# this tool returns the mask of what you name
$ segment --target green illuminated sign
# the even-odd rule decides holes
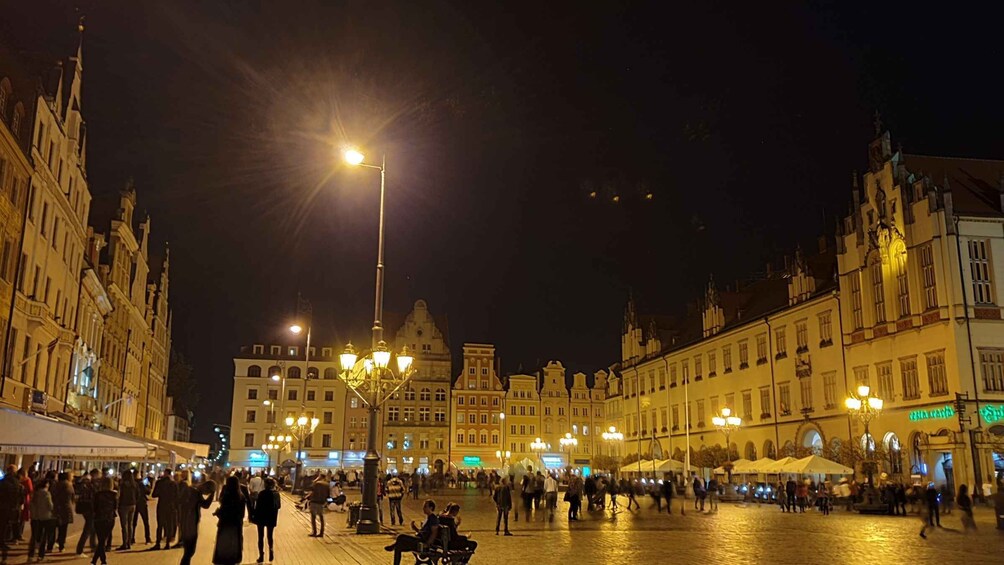
[[[999,421],[1004,420],[1004,405],[986,405],[979,411],[985,423],[993,423]]]
[[[463,461],[465,465],[472,466],[477,466],[481,465],[481,458],[477,456],[464,456]]]
[[[923,409],[911,411],[909,414],[909,421],[921,421],[937,419],[946,419],[955,417],[956,413],[954,408],[950,405],[946,405],[942,408],[927,410]]]

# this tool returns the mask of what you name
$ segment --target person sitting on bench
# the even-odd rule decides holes
[[[411,526],[416,535],[400,534],[393,544],[386,546],[385,551],[394,551],[394,565],[400,565],[403,551],[420,551],[422,545],[430,546],[439,539],[439,521],[435,511],[436,504],[434,500],[428,498],[423,505],[423,513],[427,516],[422,526],[418,527],[415,521],[411,521]]]
[[[458,515],[460,510],[460,505],[456,503],[448,503],[443,513],[439,517],[440,527],[449,529],[450,533],[450,550],[461,550],[474,552],[478,544],[467,536],[461,535],[458,530],[459,525],[461,520]]]

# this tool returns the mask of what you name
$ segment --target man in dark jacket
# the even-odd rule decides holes
[[[130,545],[135,543],[136,530],[140,518],[142,518],[144,528],[145,540],[145,544],[151,544],[148,509],[148,496],[150,490],[147,484],[148,478],[140,479],[137,477],[136,483],[138,494],[137,499],[136,510],[133,517],[133,521],[131,529],[132,536],[130,540]]]
[[[133,532],[134,516],[139,496],[139,489],[134,478],[134,471],[130,469],[124,473],[119,486],[119,519],[121,528],[122,540],[122,544],[116,549],[121,551],[130,549]]]
[[[669,478],[665,478],[661,483],[662,496],[665,500],[667,511],[670,514],[672,514],[672,506],[671,504],[674,493],[673,494],[674,487],[673,482]]]
[[[156,544],[150,549],[155,550],[161,549],[160,542],[163,538],[166,544],[165,549],[170,548],[177,528],[178,496],[178,486],[172,477],[172,473],[168,468],[156,482],[151,496],[157,500],[156,515],[157,519]]]
[[[797,485],[793,479],[789,479],[785,484],[786,504],[790,511],[794,512],[795,508],[795,498],[796,489]]]
[[[2,552],[2,562],[7,563],[8,546],[7,542],[11,534],[11,526],[17,519],[20,508],[21,492],[21,485],[14,465],[9,465],[5,470],[4,478],[0,482],[0,552]]]
[[[199,524],[202,509],[209,508],[217,490],[216,484],[211,480],[202,484],[199,488],[193,487],[184,482],[179,483],[178,497],[179,503],[179,536],[184,548],[184,552],[181,561],[181,565],[189,565],[197,547]]]
[[[118,494],[113,488],[113,483],[110,477],[99,478],[94,497],[94,527],[97,537],[97,544],[91,561],[92,565],[100,560],[103,565],[107,562],[106,549],[111,543],[111,538],[117,511],[119,507]]]
[[[84,545],[89,542],[92,553],[95,551],[97,537],[94,526],[94,497],[100,475],[98,469],[93,469],[83,477],[76,490],[76,512],[82,516],[84,523],[76,549],[76,555],[83,555]]]

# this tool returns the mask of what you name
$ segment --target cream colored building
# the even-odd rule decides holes
[[[870,146],[868,172],[854,182],[852,211],[844,220],[838,235],[842,312],[849,386],[864,383],[876,388],[885,402],[884,414],[871,425],[871,441],[888,453],[887,470],[924,475],[939,483],[980,485],[1004,470],[1004,454],[994,454],[993,443],[1000,449],[1004,431],[1004,323],[1001,306],[1004,276],[1004,162],[914,155],[892,150],[890,134],[884,131]],[[854,421],[852,437],[864,445],[863,427]],[[960,421],[958,410],[964,407],[966,420]],[[958,392],[967,397],[957,404]]]
[[[503,422],[503,437],[499,438],[498,446],[505,446],[504,450],[510,452],[509,463],[514,464],[529,460],[535,469],[540,467],[539,454],[530,447],[542,435],[541,420],[541,404],[537,389],[537,378],[532,375],[517,374],[508,376],[504,404],[505,418]],[[496,433],[492,432],[494,438]]]
[[[255,344],[245,348],[234,359],[234,384],[230,433],[230,465],[236,467],[265,468],[270,461],[273,468],[284,462],[295,462],[298,446],[302,452],[303,469],[334,469],[356,465],[342,465],[346,455],[343,451],[346,393],[345,383],[338,377],[339,359],[331,347],[311,348],[309,371],[305,365],[304,345],[275,345]],[[293,440],[275,452],[265,452],[261,446],[268,443],[269,436],[292,434],[285,424],[286,417],[298,418],[302,414],[320,421],[313,433]],[[365,452],[365,435],[364,440],[360,450]]]
[[[392,349],[399,350],[407,344],[415,356],[413,375],[407,384],[387,401],[382,409],[384,468],[388,471],[405,473],[446,471],[449,456],[450,426],[448,415],[450,405],[449,394],[452,377],[451,356],[447,341],[445,320],[441,321],[442,329],[437,323],[424,300],[417,300],[392,341]]]

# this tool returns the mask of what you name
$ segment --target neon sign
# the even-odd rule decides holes
[[[927,410],[923,409],[911,411],[909,414],[909,421],[920,421],[938,419],[946,419],[955,417],[956,413],[954,408],[950,405],[946,405],[942,408]]]
[[[464,464],[470,466],[481,466],[481,458],[478,456],[464,456],[463,459]]]
[[[992,423],[999,421],[1004,420],[1004,405],[986,405],[980,409],[980,414],[985,422]]]

